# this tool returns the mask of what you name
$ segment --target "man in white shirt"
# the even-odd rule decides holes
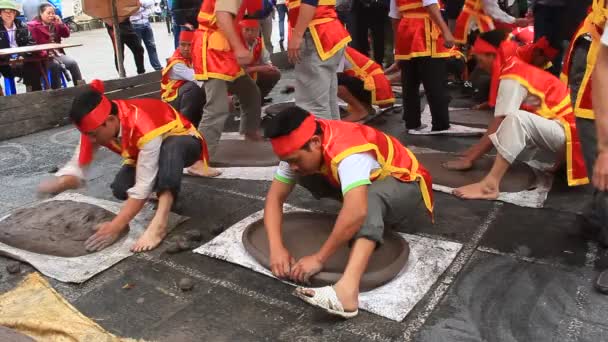
[[[110,100],[103,95],[103,82],[94,79],[89,88],[75,98],[69,116],[81,133],[81,140],[71,160],[55,174],[55,178],[42,182],[39,188],[40,192],[53,194],[80,187],[85,180],[88,167],[93,161],[95,153],[99,147],[103,146],[124,157],[123,165],[110,186],[115,197],[126,201],[117,216],[109,222],[100,223],[96,232],[85,243],[86,249],[91,252],[101,250],[112,244],[129,228],[128,224],[143,207],[152,192],[156,192],[158,199],[158,207],[154,217],[144,232],[130,249],[134,252],[147,251],[156,248],[167,234],[168,219],[171,208],[180,191],[183,169],[187,167],[198,169],[196,174],[214,176],[215,170],[208,167],[208,155],[205,141],[193,125],[166,103],[156,99]]]
[[[266,197],[264,220],[269,243],[271,272],[277,277],[304,284],[314,275],[322,270],[325,262],[340,246],[352,242],[350,256],[342,277],[335,285],[318,288],[297,288],[295,295],[310,304],[321,308],[332,314],[347,318],[357,316],[360,281],[368,261],[376,247],[382,243],[385,225],[396,224],[425,207],[432,214],[433,206],[430,174],[417,162],[413,153],[405,148],[398,140],[368,126],[334,120],[318,119],[300,107],[294,107],[281,112],[268,121],[265,132],[281,161]],[[316,253],[294,260],[283,243],[282,226],[283,205],[297,183],[305,187],[317,198],[328,197],[342,201],[342,207],[331,234]]]
[[[146,50],[148,54],[150,63],[155,70],[161,70],[162,66],[158,58],[154,37],[153,31],[149,21],[149,19],[155,4],[154,0],[139,0],[140,7],[137,12],[129,18],[134,30],[140,39],[143,40]]]

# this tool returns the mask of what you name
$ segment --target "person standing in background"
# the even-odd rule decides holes
[[[189,30],[194,30],[199,27],[197,17],[203,0],[171,0],[169,5],[170,11],[173,17],[173,27],[174,43],[176,50],[179,46],[179,40],[180,32],[183,28],[187,28]]]
[[[285,0],[276,0],[276,9],[278,13],[278,21],[280,38],[279,43],[281,51],[285,50],[284,46],[285,30],[285,20],[287,12],[288,12],[287,7],[285,3]]]
[[[150,24],[149,19],[155,4],[154,0],[139,0],[140,7],[138,11],[130,17],[130,21],[136,34],[143,42],[147,51],[150,63],[155,70],[161,70],[162,66],[159,61],[157,54],[153,31]]]
[[[382,66],[384,58],[385,30],[386,24],[388,20],[389,0],[353,0],[352,9],[355,24],[354,26],[353,47],[363,54],[369,57],[370,55],[369,35],[371,34],[373,49],[373,60]]]
[[[263,15],[259,20],[261,31],[261,35],[263,39],[266,50],[271,54],[273,53],[273,47],[271,37],[272,39],[272,30],[274,14],[274,8],[271,6],[264,8],[269,8],[270,10],[263,14]],[[264,0],[265,2],[270,0]]]
[[[119,29],[120,39],[123,51],[124,51],[124,44],[131,50],[137,70],[137,74],[141,74],[145,73],[144,60],[144,49],[139,38],[135,32],[129,20],[125,20],[119,24]],[[115,64],[116,69],[118,72],[118,57],[116,44],[114,37],[113,29],[111,20],[105,22],[107,31],[111,39],[113,47]]]

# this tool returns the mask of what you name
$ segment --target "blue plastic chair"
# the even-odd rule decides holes
[[[63,88],[67,88],[67,83],[65,78],[63,72],[61,72],[60,76],[62,87]],[[51,72],[49,69],[47,72],[47,79],[48,79],[50,83],[52,78],[51,76]],[[45,90],[47,89],[45,85],[45,83],[43,79],[41,77],[41,81],[42,89]]]
[[[16,85],[14,79],[15,78],[4,77],[4,90],[5,96],[15,95],[16,93]]]

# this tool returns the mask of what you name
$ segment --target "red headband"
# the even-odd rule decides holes
[[[183,30],[181,32],[180,30],[179,41],[185,41],[190,42],[192,41],[194,36],[194,32],[193,31]]]
[[[101,100],[99,104],[90,112],[82,118],[77,127],[81,132],[89,132],[94,130],[100,126],[109,116],[111,111],[111,101],[104,96],[104,86],[102,81],[95,79],[90,83],[90,87],[101,95]]]
[[[479,37],[477,37],[471,51],[476,54],[488,53],[489,54],[498,54],[498,48],[494,46],[488,42]]]
[[[316,121],[313,115],[309,114],[309,115],[300,125],[300,126],[288,134],[271,139],[272,146],[275,153],[279,158],[283,158],[301,148],[307,143],[314,134],[317,126]]]
[[[258,20],[252,19],[244,19],[240,21],[239,24],[242,28],[259,28],[259,24]]]
[[[485,53],[490,54],[495,54],[495,58],[492,66],[491,75],[491,79],[488,103],[491,107],[495,106],[498,92],[498,88],[500,80],[500,75],[503,63],[516,54],[517,44],[510,40],[504,40],[497,48],[488,42],[478,37],[473,45],[472,52],[476,54],[481,54]]]

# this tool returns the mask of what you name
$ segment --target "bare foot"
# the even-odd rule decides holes
[[[449,170],[458,171],[464,171],[468,170],[472,168],[473,164],[470,160],[460,158],[458,159],[449,161],[442,163],[442,167]]]
[[[187,172],[189,175],[209,178],[216,177],[220,175],[221,175],[221,171],[218,170],[214,168],[208,167],[210,166],[205,167],[204,163],[201,161],[197,161],[197,162],[188,168],[187,167]]]
[[[131,247],[131,251],[136,253],[139,252],[149,251],[157,247],[167,234],[167,223],[166,219],[164,220],[158,219],[155,217],[144,232],[139,238],[135,244]]]
[[[499,192],[498,186],[484,179],[480,182],[464,186],[453,190],[454,195],[463,199],[480,199],[493,200],[498,198]]]

